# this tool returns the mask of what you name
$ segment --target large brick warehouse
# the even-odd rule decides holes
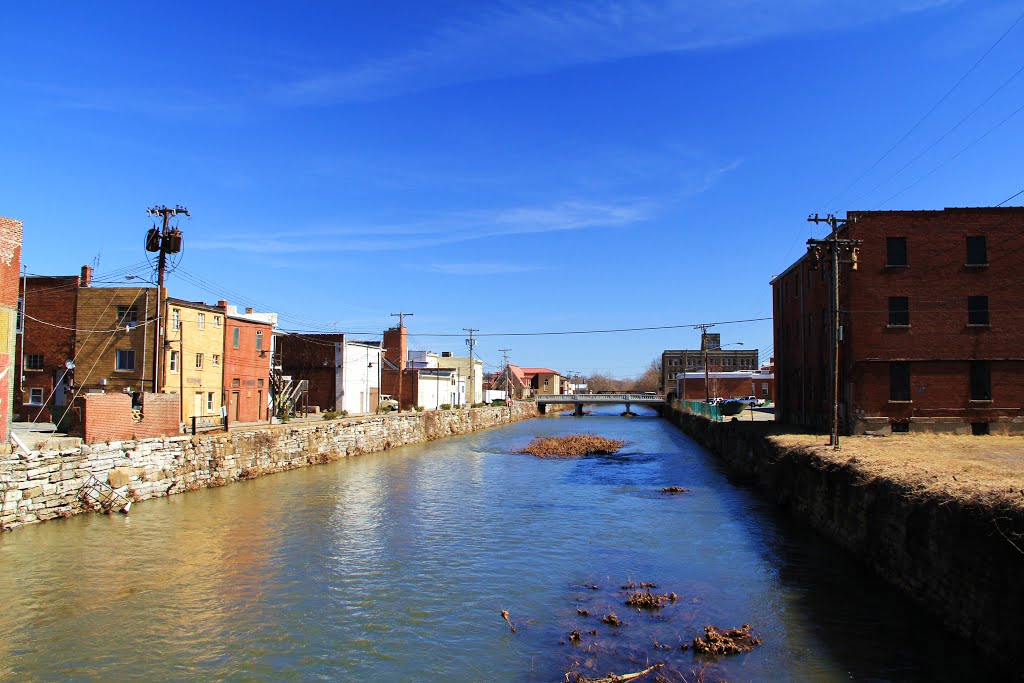
[[[862,241],[855,271],[848,253],[840,261],[840,429],[848,434],[870,431],[949,431],[968,433],[1024,432],[1024,219],[1024,207],[1000,208],[952,208],[922,211],[850,211],[838,237]],[[778,421],[825,429],[831,417],[831,267],[827,248],[817,269],[807,253],[772,280]]]

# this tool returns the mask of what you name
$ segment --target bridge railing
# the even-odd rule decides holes
[[[565,402],[569,403],[578,402],[622,402],[641,403],[646,401],[651,402],[665,402],[665,396],[658,394],[632,393],[623,393],[619,394],[569,394],[561,395],[539,394],[534,397],[536,401],[553,402]]]

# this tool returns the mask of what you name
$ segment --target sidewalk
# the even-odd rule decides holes
[[[17,435],[30,450],[50,449],[55,450],[64,450],[78,447],[83,441],[78,437],[72,437],[56,431],[56,426],[51,422],[39,422],[35,423],[14,421],[12,425],[12,433]]]

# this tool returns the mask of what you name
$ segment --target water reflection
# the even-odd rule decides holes
[[[593,673],[630,670],[629,657],[663,657],[685,672],[698,663],[679,647],[711,623],[728,627],[750,622],[765,644],[756,651],[719,662],[716,674],[730,680],[963,679],[976,663],[920,618],[904,600],[865,575],[832,547],[780,517],[750,493],[730,485],[711,457],[665,422],[653,417],[621,418],[607,406],[591,416],[539,420],[138,505],[129,517],[85,517],[21,529],[0,539],[0,663],[4,677],[24,679],[251,679],[557,681],[573,662],[593,659],[581,646],[559,645],[573,628],[600,631],[585,642],[600,649]],[[629,442],[618,456],[554,462],[510,453],[535,436],[590,431]],[[633,613],[622,604],[621,585],[629,580],[654,582],[681,595],[679,602],[653,614]],[[596,618],[614,610],[628,622],[622,629],[605,628]],[[505,608],[520,629],[513,635],[498,615]],[[690,493],[665,497],[661,487],[683,485]],[[653,641],[672,645],[672,650],[654,650]]]

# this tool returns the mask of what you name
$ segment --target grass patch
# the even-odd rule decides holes
[[[565,458],[582,457],[590,455],[606,455],[616,453],[625,445],[624,441],[606,438],[593,435],[569,435],[558,437],[537,437],[524,448],[514,452],[521,454],[529,454],[544,458]]]

